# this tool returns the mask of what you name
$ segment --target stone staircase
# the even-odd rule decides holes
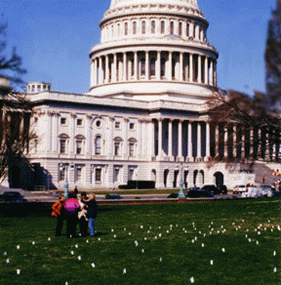
[[[261,184],[272,185],[272,183],[277,181],[278,179],[278,177],[272,175],[272,168],[269,167],[266,163],[260,162],[256,162],[254,165],[253,169],[256,176],[255,179],[256,184],[259,185]],[[262,178],[264,175],[265,177],[265,183],[263,183]],[[281,166],[280,169],[281,171]]]

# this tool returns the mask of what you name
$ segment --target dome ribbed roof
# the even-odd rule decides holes
[[[127,6],[138,5],[157,4],[172,5],[176,5],[180,6],[189,7],[193,8],[198,9],[198,7],[197,0],[112,0],[111,3],[110,9],[121,8],[119,7]]]

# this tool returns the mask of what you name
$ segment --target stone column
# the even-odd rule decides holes
[[[112,77],[112,82],[116,82],[117,80],[117,75],[116,77],[117,73],[117,54],[115,54],[117,53],[113,54],[113,62]]]
[[[193,54],[190,53],[189,56],[189,60],[190,70],[189,75],[190,73],[190,78],[189,78],[191,83],[192,81],[193,83]]]
[[[69,149],[70,157],[73,157],[76,152],[75,151],[75,144],[74,146],[75,138],[75,125],[76,115],[75,113],[71,113],[70,116],[71,116],[70,127],[70,145]]]
[[[219,155],[219,149],[220,145],[219,147],[220,138],[219,129],[219,125],[216,125],[215,128],[215,156],[218,157]]]
[[[172,79],[172,53],[173,52],[169,51],[168,60],[168,72],[167,76],[168,75],[167,77],[169,78],[167,78],[170,82]]]
[[[224,157],[227,158],[228,156],[228,129],[226,126],[224,129]]]
[[[91,115],[86,115],[86,131],[87,135],[86,140],[86,149],[85,153],[87,158],[90,158],[92,155],[92,151],[91,147],[92,143],[91,132],[91,122],[92,118]]]
[[[184,81],[183,76],[184,72],[183,71],[184,67],[183,69],[183,54],[184,53],[180,52],[180,60],[179,75],[179,79],[182,83],[183,79]]]
[[[148,131],[148,138],[147,142],[148,154],[150,157],[154,157],[155,155],[155,148],[154,144],[155,140],[154,135],[155,137],[154,127],[154,123],[152,119],[150,122],[149,120]]]
[[[127,147],[128,145],[128,128],[129,130],[128,125],[129,120],[128,118],[124,118],[124,122],[123,135],[123,141],[124,139],[123,144],[124,144],[123,147],[123,155],[124,159],[127,159],[128,155]]]
[[[237,156],[237,126],[235,123],[233,126],[233,157],[236,158]]]
[[[137,81],[138,79],[138,57],[137,52],[134,52],[134,80]]]
[[[149,80],[149,64],[150,66],[149,59],[149,51],[145,51],[145,80]]]
[[[173,120],[169,119],[168,126],[168,154],[169,158],[172,158],[172,121]]]
[[[106,55],[105,58],[105,83],[108,83],[109,81],[109,55]]]
[[[52,123],[53,134],[52,147],[53,152],[57,153],[58,151],[58,128],[59,114],[58,112],[54,112]]]
[[[53,141],[53,125],[52,120],[53,122],[54,113],[49,111],[47,112],[48,118],[48,123],[47,123],[49,131],[49,137],[48,141],[47,152],[51,152],[52,151]]]
[[[254,130],[251,126],[250,133],[250,146],[249,153],[250,151],[249,155],[252,157],[254,157]]]
[[[164,119],[160,118],[158,120],[158,159],[161,160],[162,156],[162,120]]]
[[[157,55],[156,68],[156,78],[159,82],[161,78],[161,52],[159,51],[157,51]]]
[[[102,62],[102,58],[100,55],[99,60],[99,84],[103,84],[103,73]]]
[[[127,54],[125,51],[123,54],[123,81],[127,81]]]
[[[214,86],[212,85],[214,85],[214,81],[213,78],[214,80],[213,69],[213,61],[211,58],[210,67],[210,85]]]
[[[245,129],[242,129],[241,132],[241,158],[244,158],[245,156]]]
[[[198,83],[202,83],[202,69],[201,71],[202,66],[201,59],[201,55],[198,55]]]
[[[205,82],[203,83],[208,84],[208,58],[209,57],[205,56],[205,71],[204,69],[205,73]]]
[[[95,80],[95,58],[92,62],[91,60],[91,87],[95,86],[96,85]]]
[[[179,161],[183,161],[182,150],[182,126],[183,120],[179,120],[178,127],[178,155],[177,160]]]
[[[202,152],[201,148],[202,150],[201,143],[201,122],[199,122],[201,121],[197,122],[197,158],[201,159],[202,157]]]
[[[208,161],[210,157],[210,123],[208,122],[206,122],[206,157]]]
[[[188,161],[192,162],[191,161],[193,160],[192,145],[192,124],[190,120],[188,123]]]

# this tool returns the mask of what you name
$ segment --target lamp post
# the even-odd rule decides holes
[[[65,169],[65,175],[64,190],[64,195],[65,199],[68,199],[68,190],[69,186],[68,181],[68,165],[65,165],[65,167],[62,163],[61,166],[61,170]]]
[[[181,163],[180,172],[180,189],[178,194],[178,198],[185,198],[185,196],[183,190],[183,163]]]

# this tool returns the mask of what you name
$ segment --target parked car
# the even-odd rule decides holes
[[[105,199],[115,199],[120,200],[118,199],[122,199],[124,198],[117,194],[106,194],[105,197]]]
[[[247,189],[246,185],[236,185],[233,189],[233,194],[237,194],[242,193],[247,191]]]
[[[205,190],[209,191],[212,195],[217,194],[219,194],[218,188],[214,185],[205,185],[200,189],[202,190],[200,191]]]
[[[172,198],[173,199],[178,198],[178,193],[172,193],[170,194],[169,194],[167,198]]]
[[[274,196],[275,189],[271,186],[269,185],[261,185],[260,188],[263,192],[263,195],[267,197],[271,197]]]
[[[22,196],[19,192],[14,191],[10,191],[10,192],[5,191],[3,194],[3,202],[26,202],[28,201],[24,198]]]
[[[264,191],[260,188],[256,186],[251,186],[247,188],[247,191],[243,192],[241,196],[244,197],[256,198],[263,197],[264,195]]]
[[[200,189],[200,187],[190,187],[192,188],[188,188],[187,191],[188,192],[192,190],[196,190],[199,191]]]
[[[218,193],[223,194],[227,194],[227,189],[226,185],[219,185],[217,186],[218,192]]]
[[[212,198],[214,197],[209,191],[205,190],[190,190],[187,195],[188,198]]]

